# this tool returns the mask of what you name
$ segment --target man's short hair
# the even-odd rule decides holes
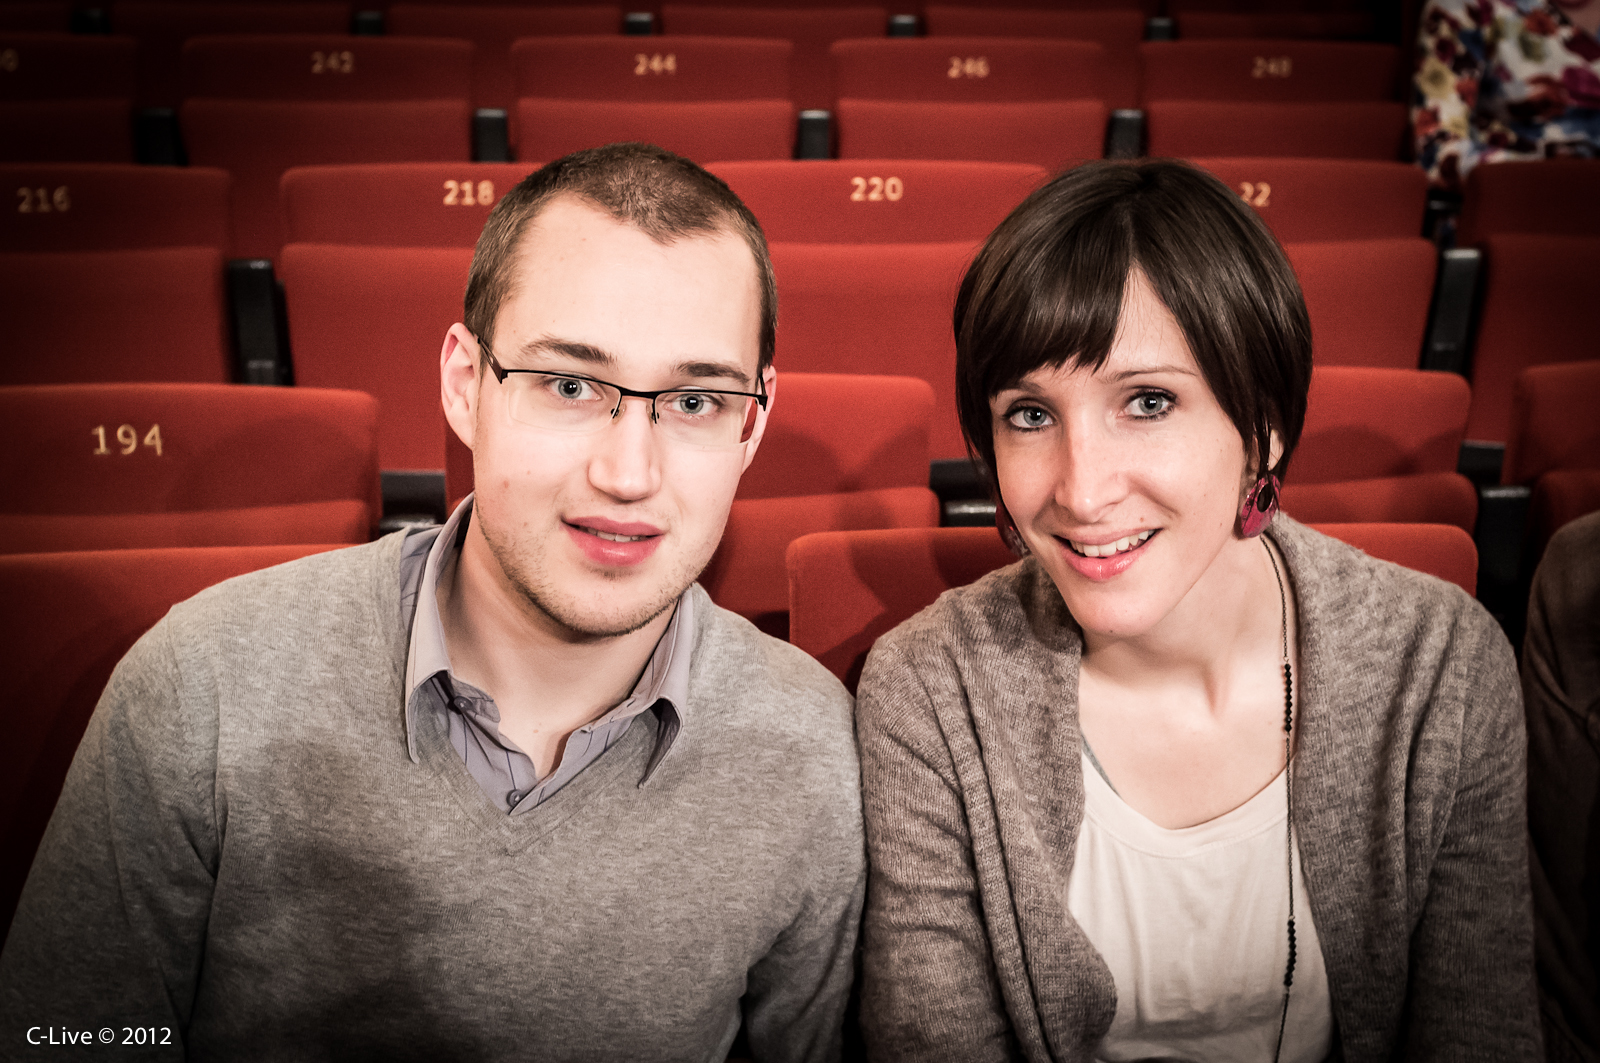
[[[1031,195],[991,234],[964,277],[954,309],[958,413],[970,447],[992,473],[995,459],[990,398],[1036,369],[1069,365],[1097,370],[1105,362],[1116,339],[1126,282],[1134,268],[1141,271],[1178,324],[1208,386],[1242,437],[1256,470],[1269,468],[1270,431],[1277,430],[1283,451],[1271,471],[1282,478],[1303,428],[1312,363],[1311,328],[1300,286],[1284,251],[1256,212],[1215,176],[1179,160],[1159,159],[1135,163],[1097,161],[1066,171]]]
[[[761,292],[760,371],[770,365],[774,356],[777,301],[775,277],[765,237],[755,216],[726,183],[688,159],[647,143],[619,143],[575,152],[542,167],[523,180],[494,206],[476,245],[465,296],[464,323],[479,340],[490,343],[498,311],[514,284],[515,254],[525,230],[551,200],[560,196],[575,196],[664,245],[689,237],[729,233],[741,236],[753,254]]]

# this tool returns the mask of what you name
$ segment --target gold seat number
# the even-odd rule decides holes
[[[353,53],[349,50],[324,52],[315,50],[311,54],[311,73],[316,74],[332,73],[347,74],[353,73]]]
[[[903,184],[900,178],[893,176],[887,178],[877,177],[858,177],[851,177],[853,189],[849,199],[853,202],[866,202],[897,201],[904,195]]]
[[[949,60],[950,65],[947,70],[947,76],[952,79],[967,78],[984,78],[989,76],[990,70],[989,62],[986,56],[970,57],[951,56]]]
[[[140,445],[139,433],[132,424],[122,424],[115,430],[115,438],[119,446],[120,453],[125,456],[132,455]],[[143,437],[143,445],[148,448],[153,448],[158,456],[162,455],[162,438],[159,424],[153,424]],[[92,452],[95,456],[111,454],[107,444],[106,428],[102,425],[91,429],[91,434],[96,437],[98,445]]]
[[[475,183],[470,180],[459,181],[447,180],[442,183],[445,191],[443,205],[475,206],[473,205],[489,206],[493,204],[495,195],[493,183],[488,180],[482,180]]]
[[[1259,208],[1264,208],[1269,205],[1271,190],[1270,184],[1263,182],[1242,182],[1240,186],[1242,199],[1249,205]]]
[[[633,71],[635,76],[644,76],[652,74],[661,75],[670,75],[676,73],[676,60],[675,53],[668,53],[664,55],[660,53],[653,54],[637,53],[635,57],[635,67]]]
[[[52,190],[44,187],[34,188],[21,187],[15,190],[19,200],[16,209],[18,213],[40,213],[67,212],[71,207],[70,191],[68,186],[62,185]]]
[[[1292,70],[1292,58],[1288,56],[1267,57],[1262,55],[1254,57],[1251,76],[1256,79],[1273,78],[1287,78],[1291,76]]]

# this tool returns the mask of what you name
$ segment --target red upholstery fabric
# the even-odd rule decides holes
[[[199,246],[225,251],[231,244],[228,210],[229,174],[217,169],[100,164],[0,164],[0,187],[19,195],[25,189],[31,194],[15,201],[0,216],[0,246],[10,251],[74,251]]]
[[[0,661],[8,678],[9,702],[27,710],[9,713],[4,772],[0,770],[0,927],[8,928],[25,878],[86,724],[116,663],[139,637],[177,602],[227,578],[330,548],[316,545],[56,553],[0,557],[0,598],[8,602],[49,602],[49,608],[12,608],[0,611]]]
[[[1266,157],[1262,158],[1200,158],[1192,161],[1215,174],[1253,206],[1282,242],[1357,240],[1418,237],[1422,232],[1427,194],[1427,178],[1416,165],[1392,161]]]
[[[938,38],[892,38],[840,41],[830,47],[836,98],[941,102],[1006,102],[1106,98],[1105,48],[1093,42],[982,37],[946,37]]]
[[[1362,368],[1319,365],[1313,371],[1306,417],[1299,443],[1290,463],[1289,483],[1306,484],[1379,477],[1455,472],[1471,397],[1467,382],[1457,374],[1409,369]]]
[[[0,102],[111,99],[129,100],[134,96],[136,43],[130,38],[52,33],[0,32],[0,53],[11,53],[4,76],[0,78]]]
[[[326,243],[385,246],[474,247],[493,204],[539,165],[535,163],[387,163],[293,168],[284,173],[280,183],[286,243]]]
[[[1459,527],[1424,523],[1324,523],[1313,525],[1316,530],[1345,542],[1375,557],[1454,583],[1470,595],[1475,594],[1478,562],[1476,547],[1470,535]]]
[[[18,545],[28,535],[25,518],[62,518],[38,525],[74,535],[73,548],[234,544],[244,542],[365,541],[367,529],[376,522],[380,501],[376,459],[377,403],[360,392],[195,384],[91,384],[0,389],[0,477],[9,487],[0,500],[8,534],[0,543],[7,552],[42,548],[39,544]],[[122,542],[115,532],[68,519],[115,515],[190,515],[211,511],[207,532],[185,532],[178,521],[125,521],[136,541]],[[332,537],[328,527],[308,539],[303,530],[318,513],[287,508],[308,503],[353,503],[362,520],[347,534]],[[267,524],[248,528],[244,518],[214,515],[277,506],[282,512],[257,514]],[[321,514],[333,514],[344,528],[352,511],[348,506]],[[297,538],[274,538],[273,522]],[[173,539],[153,538],[165,529],[173,530]]]
[[[924,9],[924,25],[928,37],[972,37],[1053,38],[1096,42],[1105,48],[1103,99],[1111,108],[1136,108],[1139,104],[1139,43],[1144,39],[1145,13],[1135,9],[1046,10],[1015,7],[998,8],[928,4]]]
[[[1320,365],[1366,366],[1411,369],[1419,364],[1437,268],[1437,253],[1434,245],[1420,237],[1405,239],[1290,244],[1285,248],[1302,286],[1311,318],[1316,362]]]
[[[1045,181],[1047,170],[1026,164],[907,160],[856,160],[852,159],[717,163],[711,167],[757,215],[769,242],[872,243],[974,241],[983,240],[1026,195]]]
[[[737,496],[741,500],[927,486],[929,471],[929,430],[934,408],[934,391],[926,381],[906,376],[780,372],[766,432],[756,457],[741,478]]]
[[[236,257],[276,257],[282,238],[279,180],[286,169],[302,165],[398,161],[467,161],[470,156],[470,108],[465,99],[335,102],[288,102],[200,99],[188,100],[179,111],[191,164],[226,168],[233,175],[232,214]]]
[[[1498,233],[1540,233],[1552,235],[1600,237],[1600,162],[1592,160],[1548,159],[1537,165],[1477,165],[1467,174],[1456,238],[1458,246],[1470,246]]]
[[[1385,101],[1395,99],[1401,73],[1401,56],[1398,47],[1384,44],[1294,40],[1226,40],[1146,42],[1140,45],[1143,64],[1143,97],[1146,101],[1184,99],[1267,103],[1357,101]]]
[[[840,99],[836,106],[839,158],[908,158],[1025,163],[1055,171],[1103,155],[1107,110],[1100,100],[1077,100],[971,103]]]
[[[357,544],[368,541],[374,523],[371,505],[362,501],[342,500],[274,506],[246,507],[178,513],[149,513],[94,515],[28,515],[0,514],[0,554],[186,547],[257,546],[314,542]]]
[[[72,3],[49,0],[13,0],[0,5],[0,31],[65,33],[70,31]]]
[[[1555,531],[1571,521],[1600,509],[1600,469],[1587,468],[1555,470],[1544,474],[1534,485],[1530,509],[1536,548],[1541,554]]]
[[[1477,494],[1470,480],[1456,472],[1436,472],[1411,475],[1367,478],[1324,483],[1286,483],[1283,488],[1283,510],[1291,516],[1306,523],[1364,523],[1447,524],[1469,533],[1476,527]]]
[[[175,106],[182,98],[181,57],[183,42],[192,36],[238,34],[295,34],[348,35],[351,25],[352,3],[326,0],[292,0],[286,3],[269,0],[231,0],[227,3],[197,3],[192,0],[116,0],[111,13],[115,31],[138,39],[138,101],[144,106]]]
[[[1572,362],[1596,358],[1592,309],[1592,279],[1600,274],[1600,237],[1572,237],[1506,233],[1486,239],[1486,283],[1471,373],[1473,402],[1468,424],[1468,439],[1506,442],[1510,436],[1513,389],[1517,375],[1529,366]]]
[[[715,602],[751,620],[768,633],[787,637],[788,583],[784,558],[789,544],[799,537],[814,532],[875,528],[935,527],[939,519],[939,501],[926,486],[890,488],[827,495],[735,500],[718,549],[699,580]]]
[[[113,381],[190,381],[222,383],[232,378],[220,251],[214,248],[157,249],[23,254],[0,253],[0,320],[5,321],[7,355],[0,359],[0,385]]]
[[[520,159],[555,159],[579,149],[623,141],[648,141],[702,163],[734,159],[788,159],[794,154],[795,117],[792,105],[785,99],[760,99],[654,103],[528,98],[519,99],[512,130]]]
[[[930,383],[936,395],[931,433],[931,458],[965,458],[966,452],[956,416],[954,374],[955,352],[950,323],[956,290],[966,265],[977,248],[974,242],[935,244],[869,245],[773,244],[772,251],[782,313],[775,357],[779,372],[861,373],[916,376]]]
[[[1600,394],[1600,360],[1531,367],[1518,374],[1515,382],[1510,433],[1503,469],[1504,484],[1530,483],[1547,472],[1560,469],[1600,469],[1600,419],[1586,408],[1591,396]]]
[[[75,162],[131,164],[134,160],[131,101],[127,99],[110,100],[83,100],[0,102],[0,162]]]
[[[787,557],[790,591],[790,641],[821,661],[854,692],[867,651],[878,637],[933,602],[945,590],[965,585],[1015,560],[991,528],[931,528],[887,531],[842,531],[809,535],[792,542]],[[1476,549],[1469,535],[1457,527],[1423,524],[1327,524],[1317,529],[1374,555],[1455,582],[1472,594],[1476,576]]]
[[[306,386],[356,389],[377,396],[380,406],[377,450],[384,469],[442,469],[445,465],[440,423],[439,355],[447,329],[462,318],[462,302],[471,256],[471,248],[394,248],[293,244],[284,249],[279,273],[285,287],[297,384]]]
[[[182,80],[184,96],[238,100],[359,101],[469,99],[472,85],[473,48],[469,41],[429,40],[325,34],[289,34],[265,36],[232,35],[191,37],[182,49]]]
[[[395,3],[386,13],[386,33],[394,37],[466,38],[475,45],[472,98],[475,107],[510,109],[516,97],[510,54],[511,42],[524,37],[617,33],[622,21],[621,9],[617,5],[593,4],[574,6],[529,7],[504,5],[482,6],[447,3]]]
[[[833,97],[829,66],[829,47],[835,40],[884,36],[889,12],[882,6],[847,6],[847,0],[838,0],[838,6],[813,9],[796,8],[787,5],[766,7],[712,6],[667,3],[662,6],[662,29],[665,36],[692,35],[785,39],[794,45],[790,68],[791,97],[799,108],[831,109]]]
[[[794,47],[787,41],[725,37],[675,37],[669,40],[612,35],[562,38],[530,38],[514,42],[511,53],[518,96],[528,97],[644,102],[677,102],[723,100],[790,99],[789,67]],[[664,62],[653,69],[650,60],[659,54]],[[666,66],[667,56],[673,57],[670,69]]]
[[[1220,156],[1276,156],[1397,160],[1405,157],[1409,115],[1404,104],[1389,102],[1261,103],[1191,100],[1154,100],[1145,105],[1149,156],[1201,157]]]
[[[1373,15],[1368,11],[1312,12],[1262,12],[1246,13],[1173,10],[1174,5],[1168,4],[1169,13],[1175,14],[1179,37],[1184,40],[1235,38],[1358,40],[1371,38],[1374,30]]]

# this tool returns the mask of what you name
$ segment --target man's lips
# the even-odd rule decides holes
[[[586,517],[562,521],[569,536],[584,555],[593,563],[608,568],[628,567],[640,564],[652,556],[662,540],[663,531],[654,525],[638,522],[622,522]]]

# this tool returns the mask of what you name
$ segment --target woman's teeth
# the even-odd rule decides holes
[[[1157,530],[1151,529],[1102,545],[1091,545],[1071,540],[1067,540],[1074,551],[1084,556],[1093,558],[1110,556],[1127,551],[1142,544]]]

